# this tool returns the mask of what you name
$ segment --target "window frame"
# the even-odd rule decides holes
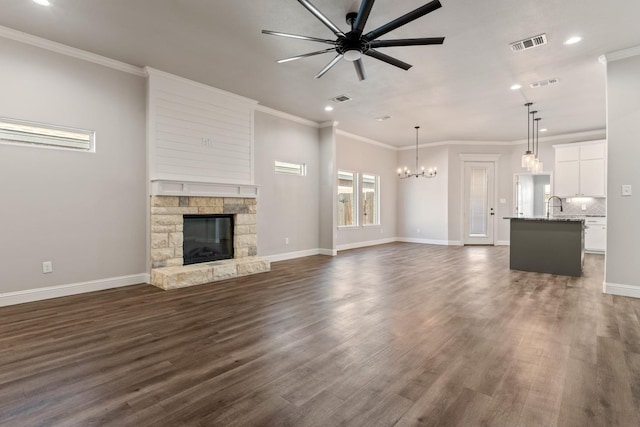
[[[24,120],[16,119],[0,116],[0,144],[27,147],[54,149],[79,152],[96,153],[96,131]],[[34,132],[28,132],[25,128],[33,128]],[[44,132],[37,132],[38,128]],[[69,134],[66,138],[64,134]],[[72,137],[77,134],[77,138]],[[23,128],[26,130],[19,130]]]
[[[362,183],[361,187],[362,197],[362,209],[361,207],[362,215],[362,222],[361,220],[362,227],[379,227],[381,224],[380,199],[380,175],[375,174],[371,173],[364,173],[364,171],[361,175],[361,179]],[[376,216],[376,221],[371,224],[365,224],[365,206],[364,208],[365,200],[365,187],[364,183],[365,175],[368,176],[374,177],[375,181],[375,193],[376,197],[375,202],[376,205],[374,211],[377,215]]]
[[[354,212],[352,212],[353,223],[348,225],[341,225],[337,224],[338,229],[355,229],[360,227],[360,208],[359,185],[359,173],[354,171],[343,169],[338,169],[337,174],[337,183],[336,188],[337,192],[336,197],[336,203],[342,203],[339,199],[340,194],[340,173],[347,173],[352,175],[352,180],[353,184],[352,191],[352,197],[353,201],[352,203]],[[338,223],[339,221],[339,215],[338,217]]]
[[[274,160],[274,173],[279,174],[292,176],[296,176],[307,177],[307,163],[301,163],[287,162],[279,160]]]

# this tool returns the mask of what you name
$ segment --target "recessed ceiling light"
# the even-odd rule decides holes
[[[387,120],[391,118],[391,116],[387,115],[384,116],[376,117],[375,120],[381,122]]]
[[[51,3],[47,0],[32,0],[36,3],[43,6],[50,6]]]
[[[328,112],[330,111],[332,111],[335,109],[331,106],[327,106],[323,109]]]
[[[572,37],[571,37],[564,42],[565,45],[572,45],[578,43],[582,40],[582,37],[578,36],[574,36]]]
[[[543,129],[539,129],[539,132],[547,132],[548,129],[544,128]]]
[[[518,90],[522,88],[522,85],[518,84],[514,84],[509,88],[512,90]]]

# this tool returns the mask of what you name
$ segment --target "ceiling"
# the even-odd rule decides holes
[[[142,67],[149,66],[260,101],[262,105],[318,122],[339,121],[339,129],[394,146],[409,146],[415,143],[414,125],[421,125],[420,143],[456,140],[509,141],[526,139],[525,102],[534,102],[547,136],[604,129],[605,125],[605,66],[597,60],[600,55],[640,45],[640,2],[633,0],[489,0],[481,1],[441,0],[443,7],[382,37],[386,39],[446,36],[444,45],[379,48],[383,52],[413,65],[408,72],[369,57],[363,57],[368,78],[360,83],[351,64],[343,60],[320,79],[313,78],[335,55],[329,53],[277,65],[275,60],[327,48],[324,44],[260,34],[262,29],[333,39],[334,35],[296,0],[51,0],[51,7],[43,7],[26,0],[3,0],[0,25]],[[366,27],[365,33],[422,5],[427,0],[376,0]],[[360,0],[311,0],[314,5],[345,32],[345,13],[358,10]],[[549,38],[547,45],[512,53],[509,43],[543,33]],[[560,79],[558,84],[531,90],[528,83],[551,78]],[[583,42],[569,46],[562,43],[573,34],[583,36]],[[353,99],[337,105],[329,99],[344,93]],[[509,90],[515,82],[524,85],[520,90]],[[323,110],[329,103],[336,108],[331,113]],[[392,118],[381,122],[374,118],[388,115]]]

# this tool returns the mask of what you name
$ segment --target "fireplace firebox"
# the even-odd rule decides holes
[[[183,261],[184,265],[234,258],[234,220],[233,215],[223,214],[217,215],[184,215],[183,242]]]

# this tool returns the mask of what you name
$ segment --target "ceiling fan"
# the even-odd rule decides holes
[[[402,46],[443,44],[445,37],[399,39],[393,40],[378,40],[378,38],[439,8],[442,6],[439,0],[434,0],[414,10],[367,33],[362,34],[375,0],[363,0],[357,13],[352,11],[346,15],[346,21],[351,27],[351,31],[344,33],[308,0],[298,0],[302,5],[334,33],[337,39],[332,40],[266,30],[262,30],[263,34],[317,42],[328,44],[334,47],[282,59],[276,62],[282,63],[335,51],[338,55],[322,69],[314,78],[320,78],[342,59],[353,62],[358,77],[361,82],[367,77],[361,57],[365,55],[406,70],[413,66],[376,50],[376,48]]]

